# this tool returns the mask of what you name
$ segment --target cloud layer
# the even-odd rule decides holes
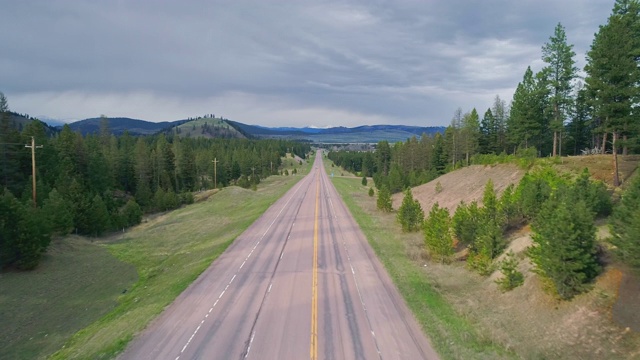
[[[598,25],[605,23],[614,2],[577,0],[557,1],[460,0],[446,1],[188,1],[109,1],[91,2],[55,1],[4,3],[0,18],[0,90],[7,94],[12,111],[63,119],[78,119],[100,115],[132,117],[155,121],[173,120],[211,113],[246,123],[277,126],[350,126],[378,123],[407,124],[425,126],[448,124],[456,108],[477,108],[482,114],[497,94],[509,101],[527,66],[541,69],[540,50],[559,21],[565,26],[580,68]]]

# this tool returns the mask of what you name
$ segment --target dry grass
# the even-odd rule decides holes
[[[442,207],[447,208],[452,215],[461,201],[468,203],[475,201],[481,203],[484,190],[486,184],[490,179],[493,181],[495,190],[499,194],[510,184],[517,184],[523,176],[525,171],[512,164],[500,164],[492,166],[474,165],[457,170],[446,174],[426,184],[421,185],[412,189],[413,197],[419,201],[424,211],[428,212],[436,202]],[[402,193],[392,195],[393,209],[397,209],[401,204],[403,197]],[[438,183],[441,187],[441,191],[437,191]]]
[[[596,179],[604,182],[611,187],[613,186],[613,159],[612,155],[591,155],[587,156],[574,156],[564,157],[559,159],[560,163],[555,165],[557,169],[577,174],[581,173],[584,168],[588,168],[592,177]],[[640,161],[640,155],[618,156],[619,174],[620,178],[623,183],[633,174]]]

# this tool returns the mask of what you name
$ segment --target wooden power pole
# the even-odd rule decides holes
[[[32,190],[33,204],[34,208],[37,207],[36,183],[36,171],[35,150],[37,148],[43,148],[43,145],[36,146],[34,137],[32,135],[31,140],[31,145],[25,145],[26,148],[31,148],[32,156]]]
[[[213,158],[215,159],[212,161],[214,164],[214,189],[217,189],[217,162],[218,164],[217,158]]]

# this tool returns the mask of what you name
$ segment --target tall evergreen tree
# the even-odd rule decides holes
[[[16,128],[12,123],[10,117],[8,102],[4,94],[0,91],[0,169],[1,173],[0,183],[0,187],[6,187],[14,193],[19,195],[22,188],[21,182],[25,177],[20,170],[20,164],[21,152],[25,151],[20,139],[20,135]]]
[[[638,51],[638,42],[634,32],[635,26],[633,22],[633,17],[614,13],[610,16],[606,25],[602,26],[597,34],[587,55],[587,63],[585,70],[589,76],[585,79],[590,92],[593,97],[597,115],[603,119],[605,133],[612,133],[613,173],[613,180],[614,186],[619,186],[620,182],[618,168],[618,139],[621,132],[630,127],[633,119],[632,107],[638,100],[638,85],[640,81],[640,71],[635,55]],[[633,1],[634,6],[638,5]]]
[[[580,155],[582,150],[591,148],[591,138],[592,122],[591,115],[593,110],[588,98],[587,90],[583,88],[580,88],[577,93],[575,104],[575,112],[570,122],[567,126],[568,140],[568,152],[574,155]]]
[[[470,163],[470,156],[476,153],[478,149],[479,145],[480,133],[480,127],[479,116],[476,109],[474,107],[471,112],[464,115],[462,119],[462,132],[461,130],[462,139],[461,140],[463,149],[465,156],[465,160],[467,167]]]
[[[552,157],[558,155],[558,137],[564,127],[564,123],[568,118],[571,112],[573,104],[572,91],[572,82],[576,77],[577,69],[575,65],[573,46],[568,44],[564,27],[559,22],[555,29],[554,34],[542,48],[542,58],[544,62],[548,64],[543,70],[547,75],[549,80],[550,95],[550,106],[552,107],[553,119],[551,126],[553,133],[553,146]]]
[[[530,67],[528,67],[524,74],[522,82],[519,83],[513,97],[508,124],[508,131],[509,143],[516,148],[526,148],[531,146],[535,146],[539,152],[542,151],[542,139],[545,128],[542,98],[546,94],[539,92],[541,87],[538,83]]]

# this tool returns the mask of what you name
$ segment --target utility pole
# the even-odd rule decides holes
[[[214,189],[217,189],[217,162],[218,164],[217,158],[213,158],[215,159],[212,161],[214,164]]]
[[[250,168],[252,169],[252,177],[251,182],[254,183],[255,183],[255,167]]]
[[[273,161],[270,162],[271,166],[271,174],[273,174]]]
[[[43,145],[36,146],[34,137],[32,135],[31,140],[31,145],[25,145],[26,148],[31,148],[32,156],[32,190],[33,204],[34,208],[37,207],[36,186],[36,170],[35,153],[35,149],[38,148],[43,148]]]

